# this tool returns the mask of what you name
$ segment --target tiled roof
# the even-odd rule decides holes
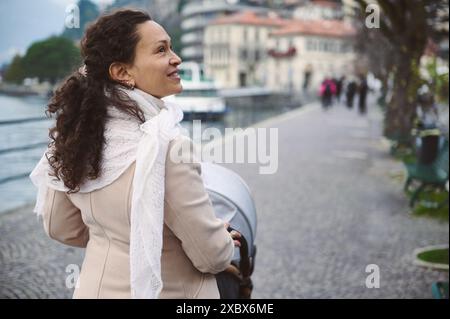
[[[290,20],[290,23],[272,32],[271,35],[275,36],[279,36],[295,34],[315,35],[335,37],[344,37],[351,36],[355,35],[356,31],[351,25],[339,20],[308,20],[302,21]]]
[[[340,20],[290,20],[274,17],[258,16],[255,12],[249,11],[242,11],[244,12],[237,13],[227,16],[220,17],[212,22],[213,25],[228,24],[254,25],[261,26],[274,26],[279,28],[272,32],[271,35],[278,36],[293,34],[300,34],[317,35],[335,37],[340,37],[353,36],[355,32],[354,28],[350,25]]]
[[[340,6],[338,3],[332,1],[324,0],[313,0],[312,3],[312,5],[316,5],[324,7],[337,8]]]

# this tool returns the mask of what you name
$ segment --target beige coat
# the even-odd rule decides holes
[[[79,281],[79,287],[75,289],[74,298],[130,298],[130,267],[129,262],[130,212],[133,176],[135,165],[133,164],[113,183],[101,189],[88,193],[68,194],[52,190],[48,192],[44,213],[44,228],[49,237],[68,245],[86,248],[84,261],[82,265]],[[212,205],[204,189],[201,177],[201,166],[197,163],[175,163],[167,156],[166,164],[163,245],[161,265],[163,288],[159,298],[219,298],[217,283],[214,274],[224,270],[230,264],[234,251],[233,240],[224,227],[223,222],[215,217]],[[170,143],[169,150],[188,142],[191,147],[191,141],[184,137],[180,137]]]

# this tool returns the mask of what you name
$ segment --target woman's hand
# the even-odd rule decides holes
[[[233,229],[230,233],[231,236],[233,240],[235,248],[236,247],[240,247],[241,245],[240,241],[241,235],[238,231],[234,230]],[[227,222],[225,222],[224,225],[227,230],[230,226],[231,225]]]

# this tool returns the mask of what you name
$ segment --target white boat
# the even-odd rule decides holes
[[[224,98],[219,96],[218,89],[214,81],[205,77],[203,67],[197,63],[193,62],[183,62],[179,67],[179,74],[181,78],[181,83],[183,87],[183,91],[181,93],[163,98],[168,102],[173,102],[180,106],[184,113],[184,118],[187,119],[197,118],[214,120],[219,119],[225,114],[227,109]]]

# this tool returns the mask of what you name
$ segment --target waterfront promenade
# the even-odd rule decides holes
[[[381,112],[375,107],[370,107],[368,115],[362,116],[341,106],[336,106],[324,113],[317,104],[312,104],[261,123],[257,127],[277,127],[279,131],[279,171],[272,175],[259,175],[257,165],[228,165],[245,179],[253,193],[258,215],[256,242],[258,249],[254,276],[254,298],[431,298],[430,285],[435,280],[448,280],[448,273],[421,268],[412,264],[412,253],[415,248],[433,244],[448,244],[449,232],[448,224],[429,219],[412,217],[402,190],[402,165],[388,156],[388,146],[381,137]],[[0,215],[0,298],[71,298],[72,291],[65,286],[67,264],[81,264],[83,250],[60,245],[46,237],[41,225],[32,213],[32,205]],[[367,289],[365,267],[370,264],[377,264],[380,270],[380,288]]]

